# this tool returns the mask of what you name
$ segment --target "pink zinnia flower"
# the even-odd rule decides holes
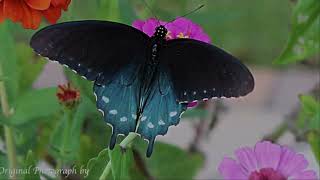
[[[285,180],[291,179],[298,180],[317,180],[316,172],[312,170],[306,170],[308,162],[303,155],[295,152],[291,149],[285,146],[282,146],[266,141],[256,143],[255,148],[246,147],[237,149],[235,153],[238,162],[231,158],[225,157],[218,167],[219,172],[225,179],[232,180]]]
[[[151,37],[155,32],[156,27],[160,25],[165,25],[168,31],[166,38],[167,40],[181,38],[188,38],[210,43],[210,38],[203,30],[200,26],[194,23],[190,20],[185,18],[179,18],[169,23],[155,19],[156,18],[151,18],[144,21],[140,20],[137,20],[133,22],[132,26],[145,33],[146,34]],[[199,103],[195,102],[192,102],[188,104],[188,108],[194,107]]]
[[[179,18],[167,24],[167,22],[158,20],[154,18],[151,18],[144,21],[140,20],[137,20],[133,22],[132,26],[142,31],[146,34],[151,37],[154,33],[157,26],[161,25],[165,25],[168,31],[167,36],[168,40],[172,39],[183,38],[188,38],[210,43],[210,38],[203,30],[200,26],[194,23],[190,20],[185,18]]]

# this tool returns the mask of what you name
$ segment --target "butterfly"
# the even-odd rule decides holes
[[[156,29],[154,35],[150,37],[135,28],[124,24],[107,21],[87,20],[67,22],[49,26],[35,33],[31,39],[30,44],[37,54],[67,66],[83,77],[94,82],[93,90],[97,100],[95,105],[104,115],[104,119],[112,128],[112,134],[109,146],[113,150],[118,135],[127,135],[131,132],[139,133],[148,142],[147,157],[151,156],[156,136],[166,134],[170,126],[178,124],[182,114],[187,108],[187,103],[196,101],[205,100],[212,98],[245,96],[254,89],[254,79],[250,71],[238,59],[221,49],[211,44],[191,39],[180,39],[166,40],[166,35],[168,31],[164,25],[159,25]]]

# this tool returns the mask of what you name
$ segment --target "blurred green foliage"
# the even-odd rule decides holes
[[[306,138],[310,144],[316,158],[319,164],[320,164],[320,138],[319,140],[320,134],[320,101],[315,99],[313,96],[307,95],[303,95],[301,96],[300,97],[301,109],[299,113],[297,124],[297,126],[301,132]]]
[[[34,155],[32,151],[29,151],[27,154],[27,155],[24,167],[26,169],[30,172],[28,174],[27,172],[24,176],[24,180],[40,180],[39,170],[38,172],[36,168],[36,164],[37,160],[36,162]]]
[[[104,123],[102,116],[95,108],[95,101],[92,91],[92,82],[83,79],[66,68],[64,73],[68,79],[81,93],[81,100],[76,108],[69,112],[59,105],[55,95],[56,88],[36,89],[32,87],[43,68],[46,62],[34,54],[28,44],[30,38],[34,31],[22,29],[19,25],[7,21],[0,25],[0,61],[4,75],[0,77],[0,80],[4,82],[9,97],[8,101],[13,113],[7,118],[0,114],[0,123],[11,127],[14,131],[20,167],[30,165],[34,166],[40,161],[45,161],[53,168],[87,167],[90,171],[86,179],[98,179],[103,172],[109,160],[113,162],[111,167],[112,173],[107,178],[147,179],[151,177],[158,179],[194,179],[200,169],[204,164],[205,157],[200,153],[188,151],[175,146],[159,142],[156,143],[154,153],[150,159],[145,158],[146,142],[137,138],[133,146],[124,151],[118,145],[112,153],[105,149],[112,129]],[[290,0],[272,0],[264,1],[244,0],[240,1],[228,0],[176,0],[146,1],[152,10],[147,8],[145,3],[140,0],[78,0],[74,0],[60,22],[65,21],[89,19],[96,19],[116,21],[130,25],[136,18],[145,19],[155,15],[161,19],[168,21],[186,13],[202,4],[206,4],[204,8],[188,17],[202,26],[211,37],[213,43],[227,50],[247,63],[258,65],[271,65],[272,60],[278,56],[285,45],[288,34],[291,28],[290,37],[286,49],[277,61],[279,63],[288,63],[302,60],[312,56],[320,50],[310,45],[308,40],[314,40],[315,44],[319,43],[319,34],[316,28],[319,22],[319,1],[315,0],[299,1],[293,12],[293,22],[290,29]],[[318,102],[307,96],[301,96],[302,105],[301,120],[297,124],[303,129],[312,129],[308,134],[309,141],[319,161],[319,141],[318,137],[319,129],[314,129],[319,121]],[[202,108],[197,108],[183,115],[187,117],[207,117],[207,111]],[[7,167],[6,155],[0,151],[0,167]],[[297,57],[295,48],[297,44],[305,51]],[[305,21],[305,15],[309,17],[304,24],[298,23],[299,19]],[[39,179],[37,174],[24,179]],[[7,175],[0,174],[0,179],[7,179]],[[79,178],[83,178],[84,174],[78,174]],[[305,43],[300,44],[303,37]],[[42,27],[48,25],[43,23]]]
[[[316,0],[298,0],[295,5],[292,15],[292,19],[291,30],[287,44],[280,57],[275,60],[275,63],[280,64],[289,64],[308,60],[313,57],[316,57],[316,63],[319,63],[320,43],[320,1]],[[314,97],[319,97],[319,86],[312,90],[315,91],[315,96],[307,95],[300,95],[300,108],[297,120],[294,128],[298,131],[295,135],[299,138],[305,139],[309,143],[318,162],[320,165],[320,101]],[[292,127],[287,127],[288,129],[292,129]]]
[[[134,164],[133,153],[131,149],[123,149],[118,145],[113,149],[115,150],[109,150],[109,156],[111,164],[111,168],[113,177],[113,179],[117,180],[118,179],[130,180],[131,179],[129,173],[130,168],[132,168]]]
[[[108,163],[109,159],[109,154],[108,149],[104,149],[99,153],[97,157],[91,159],[88,163],[87,169],[89,170],[89,174],[84,178],[90,180],[93,179],[99,179],[104,170]],[[109,174],[109,179],[111,175],[112,176],[113,175]]]
[[[317,0],[306,0],[302,1],[300,0],[295,7],[293,12],[292,21],[292,29],[290,33],[289,39],[286,47],[282,54],[275,62],[279,64],[287,64],[291,62],[295,62],[305,60],[310,57],[314,56],[318,53],[320,53],[320,2]]]

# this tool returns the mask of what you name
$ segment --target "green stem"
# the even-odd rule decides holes
[[[63,121],[66,121],[66,126],[68,126],[64,128],[63,135],[61,151],[61,156],[64,157],[66,156],[65,148],[68,142],[69,134],[71,132],[69,132],[71,128],[72,114],[71,110],[70,110],[65,107],[64,108],[64,116]],[[60,157],[59,159],[58,157],[56,168],[58,170],[62,169],[64,167],[64,163],[65,163],[64,159]]]
[[[280,137],[288,130],[288,126],[286,121],[284,122],[277,127],[272,133],[264,137],[263,139],[268,140],[273,142],[277,142]]]
[[[17,161],[15,145],[14,141],[13,132],[11,128],[5,125],[4,127],[5,141],[7,150],[9,166],[10,169],[13,170],[17,168]],[[7,118],[10,116],[10,108],[8,102],[5,86],[3,81],[0,81],[0,93],[1,105],[4,116]],[[3,75],[3,72],[1,62],[0,64],[0,77],[4,76]],[[16,177],[14,173],[11,179],[16,179]]]
[[[111,162],[110,159],[104,170],[99,179],[100,180],[106,180],[108,175],[109,175],[109,173],[111,170]]]
[[[124,138],[120,144],[121,148],[125,149],[137,136],[139,134],[133,133],[129,133],[129,134],[125,139]],[[109,160],[109,161],[99,179],[100,180],[106,180],[111,170],[111,160]]]
[[[126,146],[127,146],[136,138],[138,134],[136,133],[129,133],[129,134],[125,139],[124,138],[120,144],[121,148],[126,148]]]

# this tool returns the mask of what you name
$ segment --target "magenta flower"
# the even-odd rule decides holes
[[[282,146],[266,141],[256,143],[255,148],[246,147],[237,149],[235,153],[238,162],[231,158],[225,157],[218,167],[218,171],[225,179],[230,180],[278,180],[316,180],[317,178],[316,172],[312,170],[306,170],[308,162],[303,155],[295,152],[291,149],[285,146]]]
[[[140,20],[137,20],[133,22],[132,26],[136,28],[141,31],[142,31],[150,37],[155,33],[155,30],[157,26],[161,25],[165,25],[168,31],[166,38],[167,40],[181,38],[188,38],[210,43],[210,38],[203,30],[200,26],[194,23],[190,20],[185,18],[179,18],[167,24],[167,22],[163,21],[159,21],[155,18],[151,18],[144,21]],[[187,105],[188,109],[189,108],[195,107],[198,103],[196,102],[192,102]]]
[[[133,22],[132,26],[142,31],[146,34],[151,37],[154,33],[157,26],[161,25],[165,25],[168,31],[167,36],[168,40],[172,39],[183,38],[187,38],[194,39],[208,43],[210,43],[210,38],[203,30],[200,26],[194,23],[190,20],[185,18],[179,18],[174,21],[167,24],[167,22],[163,21],[159,21],[155,18],[151,18],[144,21],[140,20],[137,20]]]

